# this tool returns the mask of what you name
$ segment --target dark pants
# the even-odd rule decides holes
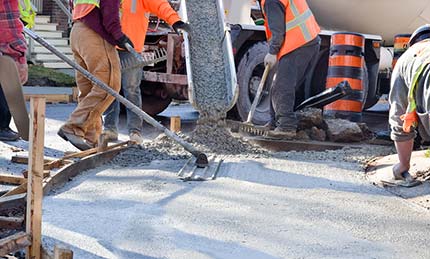
[[[0,84],[0,129],[10,128],[9,127],[9,125],[11,121],[11,116],[6,99]]]
[[[299,86],[303,84],[308,77],[310,77],[312,67],[317,57],[320,46],[320,38],[318,37],[305,45],[281,57],[279,61],[276,78],[271,90],[271,98],[276,126],[282,129],[291,130],[296,130],[298,121],[294,112],[295,102],[295,93]]]

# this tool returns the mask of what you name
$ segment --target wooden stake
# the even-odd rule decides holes
[[[39,97],[35,97],[30,99],[30,130],[29,149],[28,182],[27,192],[26,233],[32,236],[32,244],[27,248],[26,259],[40,259],[41,255],[41,234],[42,212],[43,184],[42,183],[43,179],[44,149],[45,116],[45,98]]]
[[[54,250],[54,259],[73,259],[73,251],[72,251],[69,249],[68,248],[57,245],[55,245]]]
[[[181,120],[180,116],[172,116],[170,119],[170,130],[174,132],[178,132],[181,131]]]

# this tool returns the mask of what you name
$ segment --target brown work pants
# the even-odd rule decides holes
[[[94,31],[81,22],[76,22],[73,26],[71,33],[71,46],[75,61],[81,66],[116,91],[119,91],[121,85],[120,80],[120,61],[117,51],[114,46],[107,42]],[[78,100],[78,105],[62,128],[65,131],[84,138],[95,145],[101,132],[102,126],[102,114],[115,99],[106,92],[94,84],[79,72],[76,72],[76,80],[77,86],[80,92]]]

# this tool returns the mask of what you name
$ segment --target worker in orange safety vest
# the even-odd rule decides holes
[[[298,121],[294,112],[295,102],[295,93],[298,87],[303,84],[309,73],[319,51],[320,44],[320,40],[319,36],[320,28],[313,14],[305,0],[259,0],[263,13],[265,21],[266,35],[269,45],[269,53],[265,56],[264,63],[272,68],[277,64],[277,69],[276,78],[271,88],[272,120],[268,125],[272,130],[268,132],[268,137],[273,138],[294,138],[296,135],[297,125]]]
[[[148,27],[150,13],[156,15],[171,25],[178,34],[180,30],[190,31],[189,25],[181,21],[180,17],[172,8],[167,0],[136,0],[134,8],[132,8],[133,0],[123,0],[122,6],[121,25],[123,31],[130,39],[133,42],[136,52],[141,53],[144,48],[144,44]],[[134,67],[136,68],[123,69],[121,73],[121,86],[125,97],[138,107],[142,107],[141,91],[140,87],[143,71],[141,67]],[[104,114],[104,133],[108,141],[114,141],[118,139],[118,129],[120,106],[119,101],[114,101]],[[128,132],[130,140],[135,142],[140,145],[143,141],[141,133],[143,121],[139,116],[127,108],[126,111]],[[121,63],[124,66],[135,63],[136,60],[132,53],[122,50],[118,50]]]
[[[414,144],[414,139],[418,132],[422,140],[426,141],[430,141],[430,25],[426,24],[415,30],[410,39],[409,44],[409,49],[401,56],[393,70],[391,81],[391,88],[389,96],[390,109],[389,122],[391,130],[391,138],[394,142],[398,154],[399,162],[393,166],[390,178],[387,177],[387,181],[392,184],[410,187],[418,183],[409,172],[411,156]]]

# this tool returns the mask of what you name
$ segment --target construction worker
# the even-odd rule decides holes
[[[36,12],[30,0],[19,0],[19,4],[20,16],[22,21],[27,28],[33,28],[35,23],[35,20]]]
[[[264,62],[266,66],[274,67],[278,63],[277,69],[276,78],[272,86],[271,93],[271,102],[274,114],[274,119],[269,123],[272,130],[267,134],[271,138],[295,138],[298,121],[294,112],[295,102],[295,92],[300,85],[304,82],[319,51],[320,44],[320,40],[319,36],[320,28],[315,19],[305,0],[259,0],[260,4],[265,20],[266,34],[269,44],[269,52],[265,57]]]
[[[121,25],[124,33],[126,33],[134,44],[136,52],[141,53],[143,49],[149,21],[149,13],[154,14],[168,23],[173,26],[175,31],[182,30],[188,30],[188,25],[181,21],[179,16],[171,7],[167,0],[137,0],[134,12],[131,7],[133,0],[124,0],[122,4],[123,8],[121,19]],[[130,101],[138,107],[142,107],[142,103],[140,86],[142,78],[143,71],[141,67],[137,67],[130,69],[122,70],[121,75],[121,84],[124,96]],[[105,113],[104,122],[104,132],[108,141],[114,141],[118,139],[118,128],[120,108],[119,101],[114,101]],[[128,132],[130,140],[140,144],[144,141],[141,134],[143,121],[139,116],[127,108],[126,112]],[[123,65],[136,63],[136,58],[130,53],[123,50],[119,50],[119,54],[121,63]]]
[[[116,91],[120,90],[120,63],[118,54],[115,47],[117,45],[124,49],[126,43],[133,44],[126,35],[122,32],[120,24],[120,0],[74,0],[73,15],[74,24],[71,31],[71,47],[75,61],[81,66]],[[113,97],[84,77],[81,73],[76,72],[76,82],[80,92],[76,109],[72,112],[68,120],[58,131],[58,135],[81,150],[85,150],[95,147],[102,129],[101,115],[107,109],[114,99]]]
[[[23,84],[27,81],[28,73],[28,68],[26,60],[26,52],[27,48],[25,39],[23,33],[23,24],[20,20],[20,13],[18,4],[18,0],[12,0],[8,1],[0,1],[0,55],[5,55],[9,56],[15,60],[19,74],[21,83]],[[3,91],[0,86],[0,140],[5,141],[15,141],[19,139],[19,135],[10,128],[11,116],[7,102],[4,95]]]
[[[392,74],[391,83],[391,90],[389,96],[390,109],[389,122],[391,129],[391,138],[394,142],[398,153],[399,163],[393,166],[392,175],[392,183],[402,185],[413,185],[415,181],[409,173],[411,155],[417,130],[423,140],[430,140],[430,24],[419,27],[412,35],[409,42],[410,47],[401,57],[397,62]]]

